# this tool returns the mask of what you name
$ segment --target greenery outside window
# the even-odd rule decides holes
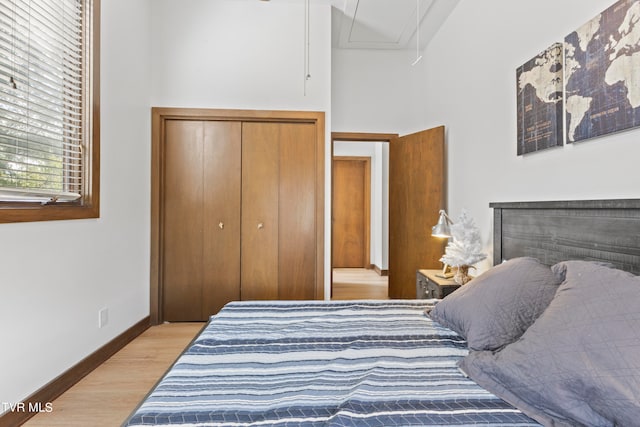
[[[0,4],[0,222],[12,222],[88,218],[99,217],[99,0],[3,0]]]

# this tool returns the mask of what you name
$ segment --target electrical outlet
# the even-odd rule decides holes
[[[108,308],[102,308],[99,312],[98,327],[101,328],[107,325],[108,321]]]

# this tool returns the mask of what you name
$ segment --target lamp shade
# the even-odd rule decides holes
[[[448,238],[452,237],[451,236],[451,231],[450,226],[451,222],[448,216],[444,210],[439,210],[439,216],[438,223],[432,227],[432,237]]]

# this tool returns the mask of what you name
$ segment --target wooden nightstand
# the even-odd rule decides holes
[[[426,299],[435,298],[442,299],[460,287],[452,278],[447,279],[435,276],[441,274],[442,270],[427,270],[423,269],[416,272],[416,299]]]

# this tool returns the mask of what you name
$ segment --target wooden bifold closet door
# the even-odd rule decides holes
[[[242,260],[241,275],[242,279],[241,296],[242,300],[270,299],[313,299],[315,294],[315,275],[316,229],[314,209],[315,205],[315,126],[310,124],[270,123],[244,123],[242,141],[242,233],[241,256]]]
[[[316,125],[311,123],[277,123],[247,121],[167,120],[165,126],[162,213],[161,218],[162,244],[161,278],[163,321],[190,321],[205,320],[229,301],[267,299],[313,299],[317,297],[317,203],[316,186],[317,150]]]
[[[240,231],[241,173],[241,123],[225,122],[171,120],[166,122],[163,241],[164,253],[163,261],[164,303],[165,320],[204,320],[209,314],[217,312],[225,302],[240,299]]]

